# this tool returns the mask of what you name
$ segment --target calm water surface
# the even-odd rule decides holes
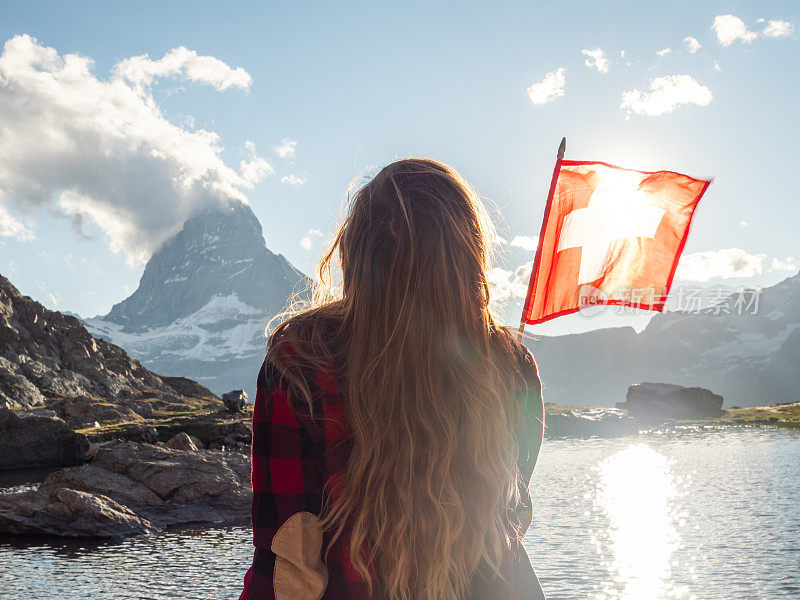
[[[534,477],[534,523],[524,543],[549,599],[607,600],[716,599],[745,599],[800,598],[800,431],[728,429],[702,433],[650,434],[616,439],[546,440]],[[211,599],[236,598],[251,557],[250,532],[246,527],[198,530],[188,529],[113,543],[22,541],[0,540],[0,599]]]

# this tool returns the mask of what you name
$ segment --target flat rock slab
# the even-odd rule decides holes
[[[116,537],[150,533],[172,525],[246,522],[250,515],[251,499],[249,458],[242,453],[208,450],[180,450],[161,445],[153,445],[134,442],[115,442],[94,449],[92,463],[58,471],[49,475],[37,490],[0,496],[0,534],[40,534],[70,537]]]
[[[0,533],[23,535],[47,535],[71,537],[118,537],[131,535],[152,533],[158,531],[159,527],[150,521],[137,515],[134,511],[105,496],[70,489],[48,488],[11,495],[0,496]]]

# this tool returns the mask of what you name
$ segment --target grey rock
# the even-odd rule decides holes
[[[7,409],[0,409],[0,470],[24,469],[74,465],[82,463],[89,448],[89,443],[84,435],[73,432],[62,419],[48,414],[27,414],[23,411],[14,411]]]
[[[158,430],[152,427],[147,427],[141,429],[139,433],[140,440],[146,443],[153,444],[159,441],[159,434]]]
[[[184,432],[180,432],[168,440],[166,444],[169,448],[182,450],[195,451],[199,448],[198,447],[190,436]]]
[[[646,382],[629,386],[625,402],[617,403],[617,407],[627,410],[630,415],[641,422],[652,423],[661,423],[673,420],[701,419],[718,417],[722,415],[723,397],[714,393],[707,389],[698,387],[685,387],[673,384]]]
[[[245,523],[249,519],[251,500],[249,458],[240,453],[205,450],[198,451],[173,449],[164,445],[154,445],[132,442],[115,442],[93,447],[94,456],[91,464],[66,469],[50,474],[37,490],[0,496],[0,533],[13,534],[43,533],[73,537],[101,537],[129,535],[152,532],[172,525],[214,523]]]
[[[8,495],[0,495],[0,532],[13,535],[47,535],[69,537],[96,537],[103,538],[158,532],[158,527],[126,507],[105,496],[70,489],[48,488]]]
[[[248,402],[248,394],[243,390],[240,389],[231,391],[222,395],[221,399],[225,407],[228,412],[238,413],[243,411]]]

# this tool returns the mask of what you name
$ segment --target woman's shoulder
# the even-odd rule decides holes
[[[322,358],[331,354],[335,353],[335,340],[340,329],[340,320],[330,315],[315,313],[297,315],[278,326],[268,339],[268,356],[287,364],[293,364],[301,362],[305,359],[313,360],[316,356]]]
[[[496,337],[502,350],[510,354],[514,357],[516,366],[519,372],[525,377],[526,381],[534,379],[538,381],[539,377],[538,372],[538,367],[531,351],[519,338],[517,332],[505,326],[499,326],[496,331]]]
[[[266,356],[259,375],[259,385],[263,387],[281,387],[299,397],[310,393],[314,396],[339,394],[334,381],[336,371],[335,364],[340,358],[336,348],[337,344],[338,323],[330,316],[318,315],[298,315],[277,328],[269,338]]]

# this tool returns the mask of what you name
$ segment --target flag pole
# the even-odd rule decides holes
[[[525,314],[532,297],[533,291],[536,284],[536,279],[542,248],[542,244],[550,206],[554,193],[560,170],[562,160],[564,156],[566,148],[566,137],[563,137],[559,146],[557,154],[557,158],[552,176],[545,208],[545,210],[536,253],[534,261],[532,265],[532,270],[525,302],[522,313],[518,334],[518,340],[521,342],[523,338],[526,321]]]

